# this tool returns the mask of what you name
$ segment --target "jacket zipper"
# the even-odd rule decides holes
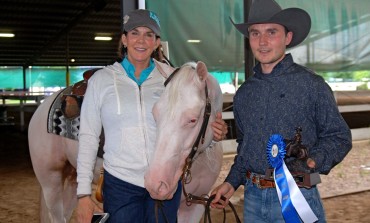
[[[147,164],[148,167],[149,165],[149,160],[147,148],[147,136],[145,130],[145,123],[146,117],[145,117],[143,99],[143,94],[141,84],[139,87],[140,109],[142,110],[140,111],[141,121],[143,124],[142,132],[144,139],[144,153],[146,158]]]

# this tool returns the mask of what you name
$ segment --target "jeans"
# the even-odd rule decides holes
[[[167,218],[169,223],[175,223],[177,220],[177,213],[179,208],[181,196],[181,181],[179,181],[177,190],[171,200],[161,201],[164,215],[160,209],[156,210],[155,206],[157,200],[153,200],[146,189],[123,181],[113,176],[106,171],[104,173],[104,184],[103,189],[104,201],[103,205],[104,207],[104,211],[110,214],[107,222],[112,223],[156,223],[156,215],[158,215],[158,223],[165,223]]]
[[[275,188],[260,189],[256,185],[252,183],[250,179],[247,179],[244,190],[244,214],[243,212],[244,223],[285,223],[283,216],[281,212],[281,205]],[[319,220],[316,222],[322,223],[326,222],[325,214],[323,206],[318,189],[315,186],[309,189],[299,188],[314,213]]]

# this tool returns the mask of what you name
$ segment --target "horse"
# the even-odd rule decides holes
[[[191,178],[183,180],[183,194],[178,217],[178,223],[199,222],[205,207],[201,204],[193,204],[189,206],[188,194],[203,195],[207,195],[216,180],[221,169],[222,159],[223,152],[220,143],[210,146],[213,137],[213,133],[209,125],[214,121],[216,112],[222,111],[222,94],[218,82],[208,73],[206,65],[200,61],[196,64],[186,64],[179,69],[178,73],[175,73],[167,79],[167,85],[162,95],[153,108],[153,113],[157,126],[157,134],[156,149],[145,176],[145,187],[154,199],[162,199],[171,198],[177,187],[179,178],[184,177],[185,166],[192,165]],[[205,119],[208,112],[209,120]]]
[[[167,189],[173,192],[173,182],[179,180],[186,155],[190,153],[189,146],[197,133],[202,118],[200,114],[204,111],[205,103],[205,86],[207,82],[209,98],[212,105],[212,111],[210,115],[210,123],[214,120],[216,112],[221,111],[222,107],[222,94],[218,83],[208,72],[204,63],[198,62],[196,66],[184,65],[180,68],[176,76],[169,83],[153,110],[154,117],[158,126],[156,147],[158,150],[148,168],[145,183],[154,199],[158,196],[156,192],[156,178],[168,185]],[[76,171],[78,148],[78,133],[71,138],[63,136],[64,130],[58,131],[59,135],[49,132],[50,120],[57,119],[50,115],[54,102],[64,94],[70,94],[70,88],[65,88],[46,98],[37,109],[33,115],[29,124],[28,135],[30,156],[36,177],[40,184],[40,222],[69,222],[77,203],[76,189],[77,191]],[[212,130],[208,125],[204,140],[200,147],[192,166],[192,179],[189,184],[183,185],[189,192],[203,196],[207,194],[216,180],[221,169],[222,161],[222,150],[220,142],[211,146],[212,136]],[[199,222],[205,207],[199,204],[190,205],[183,194],[178,215],[178,222]],[[98,157],[95,166],[93,184],[97,183],[104,159]],[[164,107],[171,111],[171,115],[167,116]],[[72,128],[77,129],[75,121],[71,121]],[[63,121],[57,126],[66,126]],[[166,116],[171,119],[166,122]],[[165,160],[167,165],[161,164]],[[169,192],[167,198],[172,197]]]

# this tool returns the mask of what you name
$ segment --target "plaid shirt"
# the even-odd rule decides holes
[[[335,99],[331,90],[322,77],[317,75],[312,71],[295,63],[291,55],[287,54],[283,60],[276,66],[270,74],[263,74],[259,63],[254,69],[254,73],[238,90],[234,98],[234,115],[236,124],[238,128],[237,146],[237,154],[228,176],[225,181],[230,183],[236,190],[240,185],[244,185],[247,171],[264,174],[266,169],[270,167],[267,160],[266,150],[267,142],[272,134],[280,134],[286,139],[293,139],[297,127],[302,127],[302,144],[308,148],[309,155],[316,163],[316,170],[322,174],[328,174],[331,169],[343,159],[352,147],[351,131],[338,110]]]

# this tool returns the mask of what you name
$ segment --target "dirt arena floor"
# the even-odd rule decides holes
[[[17,126],[0,126],[0,223],[6,223],[10,222],[19,223],[35,223],[39,222],[39,209],[38,205],[39,191],[39,186],[33,171],[28,150],[27,133],[26,131],[21,132]],[[319,187],[323,200],[326,211],[328,222],[337,223],[346,222],[353,223],[370,222],[370,141],[362,141],[354,143],[354,148],[342,163],[340,164],[327,176],[322,177],[323,182]],[[237,192],[232,201],[235,205],[242,218],[242,187]],[[231,163],[232,157],[225,157],[224,166],[220,176],[219,181],[223,180]],[[222,213],[217,210],[212,210],[212,222],[222,222]],[[227,216],[228,222],[235,222],[232,218],[232,214],[228,211]],[[345,194],[341,196],[335,195]]]

